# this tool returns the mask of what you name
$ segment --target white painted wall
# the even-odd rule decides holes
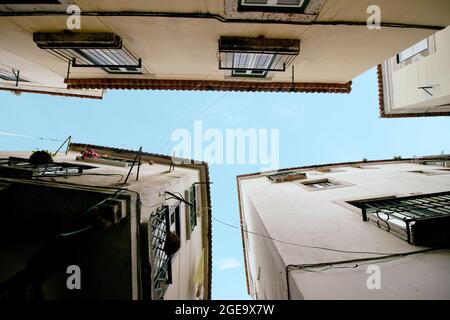
[[[130,77],[169,79],[226,80],[227,71],[218,69],[218,40],[220,36],[244,36],[251,37],[264,36],[268,38],[292,38],[301,40],[301,54],[294,60],[296,82],[345,83],[408,46],[432,34],[432,30],[384,27],[380,30],[370,30],[365,26],[320,26],[256,23],[226,23],[213,19],[193,19],[154,17],[90,17],[82,16],[82,32],[115,32],[123,38],[125,46],[142,59],[145,67],[144,75],[112,75],[96,68],[72,68],[71,78],[89,78]],[[67,69],[67,63],[38,48],[32,40],[32,32],[62,32],[66,27],[66,16],[53,16],[44,18],[40,17],[0,17],[0,47],[39,64],[53,74],[65,77]],[[209,13],[222,16],[224,0],[182,1],[140,1],[112,2],[103,1],[76,1],[83,11],[132,11],[200,13]],[[445,9],[449,3],[445,0],[434,0],[433,5],[420,1],[395,1],[381,0],[376,2],[381,6],[383,21],[420,24],[441,25],[450,23],[450,17]],[[349,0],[331,1],[326,2],[319,15],[318,20],[327,21],[354,21],[365,22],[369,15],[366,10],[372,1]],[[259,81],[271,81],[291,82],[291,69],[284,72],[275,72],[267,78]],[[261,19],[266,16],[259,13],[254,15],[254,19]],[[234,80],[245,81],[244,77]]]
[[[190,240],[186,240],[186,205],[181,202],[180,207],[181,247],[172,260],[173,283],[167,289],[164,299],[198,299],[196,295],[197,283],[195,283],[194,278],[203,250],[205,250],[204,269],[204,284],[206,288],[208,272],[207,268],[208,260],[206,244],[210,241],[206,238],[207,227],[206,198],[205,188],[201,188],[200,200],[204,209],[198,214],[197,225],[193,231]],[[157,207],[165,204],[172,205],[178,202],[173,200],[165,201],[164,191],[175,193],[180,192],[183,196],[193,183],[201,181],[200,169],[177,166],[169,173],[169,165],[156,162],[150,165],[144,156],[143,163],[140,168],[139,181],[135,181],[136,175],[136,166],[129,178],[127,188],[140,193],[142,205],[141,216],[141,222],[146,222]],[[90,165],[98,168],[85,170],[85,174],[94,173],[122,174],[126,176],[130,168],[125,168],[95,163],[83,162],[74,159],[81,154],[70,150],[67,155],[60,153],[54,157],[54,162],[65,162]],[[97,186],[112,186],[117,187],[121,176],[115,176],[84,175],[66,178],[55,178],[55,180]],[[10,156],[27,157],[31,154],[27,152],[0,152],[0,158],[6,158]],[[206,292],[201,298],[206,298]]]
[[[401,67],[397,66],[396,57],[392,58],[384,63],[383,70],[385,73],[385,86],[384,90],[385,98],[385,113],[408,113],[439,112],[450,111],[450,26],[430,37],[430,44],[434,47],[429,55],[425,56],[417,55],[412,62]],[[429,90],[432,96],[418,88],[425,86],[433,86]]]
[[[250,231],[266,235],[278,240],[309,246],[317,246],[342,250],[386,253],[407,252],[420,249],[393,235],[378,228],[374,223],[362,221],[360,209],[345,203],[346,201],[387,196],[404,196],[422,193],[450,191],[450,171],[437,171],[440,175],[426,175],[409,172],[415,170],[429,170],[442,168],[404,162],[396,163],[374,164],[368,169],[361,169],[348,166],[340,167],[336,172],[324,173],[313,170],[306,170],[308,179],[331,178],[342,182],[344,186],[332,189],[316,191],[309,191],[297,181],[274,184],[263,175],[239,178],[243,221]],[[291,298],[296,299],[415,299],[437,298],[450,299],[450,252],[432,253],[381,263],[383,290],[368,290],[366,286],[367,275],[365,267],[344,269],[334,269],[322,272],[289,271]],[[306,264],[372,257],[374,255],[335,252],[290,245],[270,240],[257,235],[245,234],[247,268],[249,269],[250,283],[256,283],[256,291],[259,299],[263,291],[268,299],[287,299],[285,267],[290,264]],[[259,266],[271,275],[263,281],[256,281]]]

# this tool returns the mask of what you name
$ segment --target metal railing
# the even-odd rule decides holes
[[[42,165],[34,165],[30,163],[28,159],[15,157],[11,157],[7,158],[0,158],[0,175],[4,175],[11,176],[9,175],[26,176],[54,176],[77,175],[82,174],[84,166],[78,166],[74,164],[66,163],[53,163]]]
[[[363,201],[359,202],[362,212],[362,217],[364,221],[374,221],[379,227],[396,234],[410,243],[416,245],[439,242],[444,242],[448,241],[449,234],[444,227],[450,223],[450,192],[439,193],[384,199]]]
[[[193,230],[197,224],[197,203],[196,186],[194,183],[191,187],[189,195],[190,195],[190,197],[189,201],[191,205],[190,206],[190,223],[191,231],[193,231]]]
[[[164,251],[167,235],[170,231],[169,214],[169,206],[164,206],[150,216],[151,227],[151,257],[150,261],[151,265],[152,299],[153,300],[161,300],[163,297],[171,281],[171,257]]]

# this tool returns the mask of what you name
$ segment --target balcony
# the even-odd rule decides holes
[[[38,47],[70,63],[72,67],[96,68],[100,68],[111,74],[141,74],[142,63],[141,59],[134,56],[128,49],[123,46],[121,38],[117,35],[112,33],[34,33],[33,38]]]
[[[266,78],[269,72],[284,72],[300,52],[300,40],[292,39],[267,39],[263,37],[256,38],[236,37],[221,37],[219,41],[219,70],[231,70],[231,76],[236,77],[251,77]]]
[[[398,236],[413,245],[420,246],[448,246],[450,243],[450,192],[444,192],[431,194],[403,197],[384,199],[360,201],[356,203],[352,203],[362,209],[362,217],[364,221],[372,221],[379,227]]]

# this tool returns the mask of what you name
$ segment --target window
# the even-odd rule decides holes
[[[401,63],[423,52],[429,48],[429,45],[428,38],[427,38],[423,40],[410,47],[409,48],[404,50],[397,55],[397,63]]]
[[[423,170],[417,170],[413,171],[409,171],[409,172],[429,176],[439,175],[446,174],[446,172],[445,171],[441,171]]]
[[[181,232],[180,225],[180,219],[179,212],[180,208],[179,205],[177,205],[169,208],[170,224],[170,231],[174,233],[180,237]]]
[[[158,300],[162,299],[168,287],[172,282],[172,268],[171,259],[174,254],[179,248],[180,225],[179,212],[179,205],[177,205],[172,207],[164,206],[151,215],[149,227],[150,227],[150,235],[151,251],[150,262],[151,266],[152,300]]]
[[[341,168],[329,167],[322,167],[315,169],[315,170],[322,173],[334,173],[341,172],[345,171],[345,170]]]
[[[34,33],[33,38],[39,47],[53,54],[66,61],[71,62],[72,67],[89,67],[100,68],[109,73],[116,74],[114,73],[138,74],[142,73],[142,63],[141,59],[137,58],[126,48],[122,44],[122,40],[118,35],[111,33]]]
[[[167,206],[164,206],[151,216],[150,220],[151,222],[150,227],[151,229],[149,233],[151,237],[150,241],[151,245],[151,257],[150,261],[151,265],[152,300],[158,300],[162,299],[168,286],[171,283],[172,279],[170,258],[164,249],[167,235],[170,229],[169,225],[167,222],[169,213]]]
[[[266,39],[262,37],[258,38],[234,37],[221,37],[219,41],[219,52],[220,56],[219,63],[219,70],[231,70],[231,76],[240,77],[258,77],[263,78],[267,76],[269,72],[283,72],[292,62],[299,53],[300,47],[300,41],[293,39]]]
[[[309,4],[310,0],[239,0],[239,10],[244,11],[261,11],[284,12],[292,12],[303,13],[308,4]]]
[[[279,173],[266,176],[270,180],[275,183],[287,182],[292,181],[306,179],[307,177],[306,173],[302,172],[287,172],[283,173]]]
[[[430,160],[428,161],[424,161],[423,164],[425,165],[434,166],[445,167],[449,167],[450,169],[450,160]]]
[[[334,180],[331,180],[327,178],[323,179],[312,181],[301,182],[302,185],[307,187],[308,189],[312,191],[329,189],[338,187],[343,186],[345,185],[341,183]]]
[[[380,168],[373,165],[356,164],[352,164],[351,167],[359,169],[378,169]]]
[[[61,4],[61,1],[55,0],[36,0],[32,1],[28,0],[0,0],[0,4],[41,4]]]
[[[273,54],[241,53],[235,53],[233,56],[234,61],[233,65],[236,68],[232,70],[232,76],[244,76],[265,77],[268,71],[272,65],[275,55]]]
[[[362,217],[363,221],[370,221],[376,223],[378,227],[390,232],[414,245],[423,246],[446,246],[450,244],[450,192],[445,192],[431,194],[372,200],[353,201],[349,203],[360,208],[362,212]]]
[[[189,201],[191,205],[190,204],[189,212],[190,214],[189,213],[190,220],[189,218],[191,232],[192,232],[197,224],[197,203],[196,190],[196,186],[194,183],[190,189],[189,195],[190,193]]]
[[[186,240],[190,240],[191,234],[194,230],[198,223],[198,216],[200,212],[201,206],[201,197],[200,199],[201,194],[200,185],[198,184],[193,184],[190,188],[185,191],[185,199],[190,205],[186,204],[185,210],[186,228]]]

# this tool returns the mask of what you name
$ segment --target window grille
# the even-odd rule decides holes
[[[285,173],[280,173],[269,175],[266,177],[270,180],[275,183],[279,183],[292,181],[306,179],[307,177],[306,173],[302,172],[283,172]]]
[[[339,186],[341,186],[341,183],[339,183],[333,180],[327,179],[322,179],[320,180],[312,181],[302,182],[302,184],[313,190],[320,190],[338,187]]]
[[[309,0],[239,0],[239,10],[246,11],[256,11],[279,12],[287,12],[304,13],[305,9],[311,1]]]
[[[192,232],[197,224],[197,203],[196,186],[197,185],[193,184],[190,189],[189,196],[190,194],[190,198],[189,201],[191,205],[190,206],[190,216],[189,214],[190,220],[190,227]]]
[[[164,206],[151,215],[150,220],[150,226],[151,230],[149,234],[151,235],[150,244],[151,242],[151,257],[150,261],[151,265],[152,293],[152,300],[158,300],[162,299],[168,287],[172,280],[171,257],[164,251],[167,235],[170,231],[169,210],[169,206]]]
[[[285,71],[299,53],[300,49],[300,41],[295,39],[266,39],[262,37],[258,38],[232,37],[221,37],[219,41],[219,69],[224,70],[230,70],[232,76],[259,77],[266,77],[269,71],[281,72]]]
[[[121,38],[117,35],[112,33],[34,33],[34,40],[39,47],[60,58],[71,63],[72,67],[89,67],[100,68],[109,73],[130,73],[141,74],[142,63],[141,59],[134,56],[128,49],[123,46]]]
[[[25,158],[11,157],[0,159],[0,172],[2,175],[13,176],[58,176],[75,175],[79,175],[83,173],[83,169],[88,169],[95,168],[91,166],[79,165],[68,163],[54,163],[42,165],[34,165],[30,164],[29,160]]]
[[[371,221],[377,224],[381,228],[396,235],[414,245],[430,246],[433,245],[448,245],[450,237],[450,192],[439,193],[413,196],[383,199],[360,201],[351,203],[362,209],[362,217],[364,221]]]

